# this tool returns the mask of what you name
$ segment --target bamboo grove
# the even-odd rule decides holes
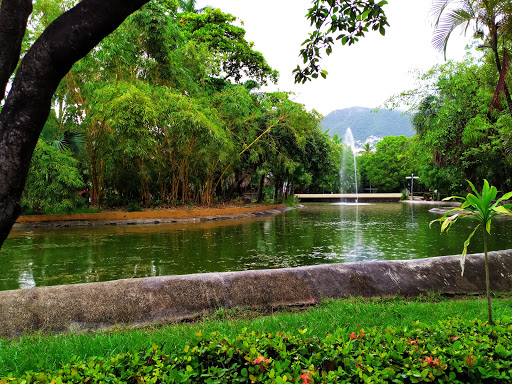
[[[278,74],[245,38],[245,30],[236,25],[235,17],[216,9],[182,13],[173,1],[159,0],[149,3],[129,18],[86,57],[76,64],[61,83],[54,97],[53,108],[35,152],[22,202],[25,212],[46,212],[72,210],[86,202],[96,207],[113,207],[134,203],[142,206],[194,204],[209,205],[221,200],[237,199],[248,187],[258,192],[258,200],[286,198],[293,187],[335,190],[341,147],[320,130],[321,116],[292,101],[292,95],[284,92],[265,93],[258,89],[263,85],[277,82]],[[75,3],[68,0],[55,1],[41,0],[35,2],[26,38],[27,45],[57,16]]]

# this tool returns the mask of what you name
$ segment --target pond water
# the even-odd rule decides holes
[[[432,207],[405,204],[337,205],[317,203],[274,216],[237,220],[211,221],[198,223],[127,226],[103,226],[60,229],[14,229],[0,252],[2,271],[0,275],[0,290],[4,290],[54,285],[104,281],[127,278],[181,274],[289,267],[330,263],[391,259],[413,259],[461,253],[463,244],[474,223],[471,219],[462,219],[446,234],[440,235],[438,224],[429,229],[428,223],[440,215],[427,212]],[[499,218],[494,228],[489,250],[512,249],[512,221],[508,218]],[[482,243],[480,237],[474,237],[469,252],[482,252]]]

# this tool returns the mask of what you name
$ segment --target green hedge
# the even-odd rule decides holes
[[[166,346],[153,344],[148,350],[122,353],[110,359],[94,358],[84,362],[78,358],[54,372],[28,372],[22,377],[16,378],[11,376],[1,379],[0,383],[97,383],[260,383],[416,383],[425,382],[448,383],[512,383],[512,318],[505,318],[493,326],[475,320],[471,321],[454,318],[434,325],[427,325],[416,321],[412,327],[398,330],[391,328],[347,331],[342,328],[333,334],[318,335],[312,330],[300,329],[293,333],[261,334],[246,330],[234,338],[227,338],[215,332],[209,335],[196,334],[196,340],[179,351],[167,351]]]

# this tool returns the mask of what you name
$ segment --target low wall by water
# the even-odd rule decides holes
[[[392,296],[414,296],[434,291],[446,294],[473,294],[485,292],[484,263],[483,254],[468,255],[464,277],[460,273],[459,256],[447,256],[424,259],[397,261],[378,261],[324,265],[282,269],[169,276],[119,280],[106,282],[35,288],[0,292],[0,336],[5,337],[15,336],[31,330],[59,332],[84,329],[95,329],[117,325],[138,325],[156,322],[167,322],[185,319],[223,307],[270,307],[311,304],[325,298]],[[512,291],[512,250],[489,252],[491,276],[491,290],[505,292]]]
[[[356,202],[354,201],[363,202],[400,202],[401,197],[401,193],[361,193],[357,194],[353,193],[349,193],[347,194],[296,194],[295,196],[302,202]]]

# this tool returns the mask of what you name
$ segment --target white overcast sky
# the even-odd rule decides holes
[[[430,13],[432,0],[388,0],[389,4],[384,6],[390,26],[383,37],[375,31],[351,47],[337,44],[330,56],[324,58],[321,64],[329,73],[326,80],[319,78],[305,84],[294,84],[292,71],[300,62],[298,55],[301,44],[307,37],[311,29],[308,21],[304,16],[311,5],[311,0],[261,0],[254,2],[235,0],[201,0],[197,2],[198,7],[209,5],[236,16],[243,21],[247,40],[255,43],[254,49],[262,53],[270,65],[279,71],[280,79],[278,84],[265,90],[293,91],[296,95],[294,100],[303,104],[310,110],[314,109],[325,115],[334,110],[356,106],[375,108],[381,106],[392,95],[414,87],[415,81],[414,70],[426,71],[435,64],[444,62],[444,56],[432,48],[431,44],[433,27]],[[448,44],[447,59],[462,60],[465,46],[469,39],[455,33]]]

